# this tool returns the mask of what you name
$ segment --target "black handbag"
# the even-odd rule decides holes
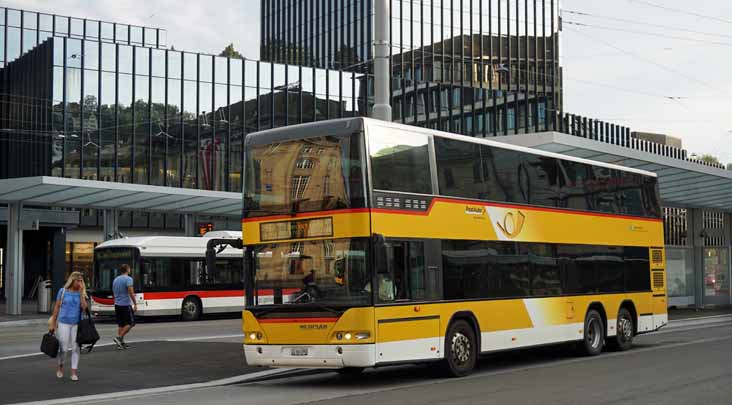
[[[47,355],[52,358],[56,358],[59,352],[60,344],[58,340],[55,336],[53,332],[49,331],[48,333],[44,334],[42,340],[40,348],[41,352],[45,353]]]
[[[84,345],[87,345],[86,349],[86,353],[91,352],[95,344],[100,338],[89,310],[87,307],[87,310],[81,314],[81,319],[78,325],[76,343],[81,347],[79,348],[84,349]]]

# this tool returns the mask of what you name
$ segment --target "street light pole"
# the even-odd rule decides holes
[[[390,0],[375,0],[374,4],[375,8],[374,56],[374,90],[375,102],[372,115],[374,118],[387,121],[392,121],[392,112],[390,104],[390,68],[389,64],[390,42],[389,22],[390,10]]]

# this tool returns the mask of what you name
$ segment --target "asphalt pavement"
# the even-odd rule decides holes
[[[639,336],[633,349],[626,352],[608,352],[595,357],[577,357],[568,345],[554,346],[495,354],[482,359],[475,374],[467,378],[447,379],[436,377],[434,365],[392,367],[368,371],[358,377],[344,377],[328,371],[301,376],[269,379],[265,381],[153,395],[141,395],[126,398],[138,404],[254,404],[261,405],[314,403],[325,404],[463,404],[728,404],[732,395],[732,361],[732,319],[707,323],[700,322],[672,327],[657,333]],[[115,399],[95,403],[118,403]]]
[[[410,404],[541,403],[641,403],[688,404],[731,403],[732,387],[728,382],[732,376],[732,316],[679,319],[659,332],[638,337],[634,350],[620,353],[605,353],[596,357],[577,357],[569,344],[495,354],[482,359],[475,375],[461,379],[445,379],[437,376],[434,365],[388,367],[368,371],[357,377],[345,377],[331,371],[292,371],[275,378],[262,378],[259,382],[239,383],[271,371],[246,366],[242,355],[240,318],[216,319],[188,323],[168,320],[140,323],[128,338],[132,348],[118,352],[111,344],[116,326],[110,322],[97,325],[103,337],[101,346],[81,358],[80,383],[56,379],[54,372],[55,361],[37,352],[43,329],[41,325],[0,329],[0,403],[52,400],[92,395],[86,402],[118,404],[121,398],[140,404],[165,403],[178,405],[205,403],[209,405],[234,403],[249,404],[350,403]]]

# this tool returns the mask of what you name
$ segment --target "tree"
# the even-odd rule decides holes
[[[228,57],[234,59],[243,59],[243,57],[239,52],[235,50],[235,49],[232,42],[228,45],[224,49],[218,56],[224,57]]]
[[[700,157],[700,160],[710,164],[720,164],[720,162],[718,158],[710,154],[705,154]]]

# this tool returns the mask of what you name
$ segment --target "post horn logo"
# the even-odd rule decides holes
[[[496,223],[501,231],[507,238],[512,239],[519,235],[523,228],[525,221],[525,216],[520,210],[515,210],[515,216],[513,212],[509,212],[504,216],[503,223],[499,222]]]

